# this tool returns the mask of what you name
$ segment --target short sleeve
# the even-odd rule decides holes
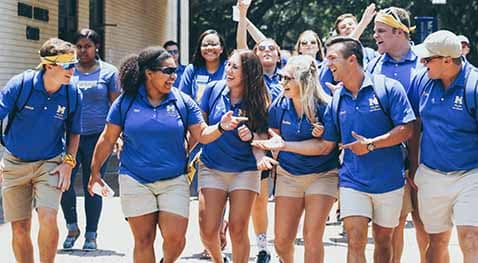
[[[203,116],[202,115],[201,110],[195,101],[189,96],[185,94],[182,94],[183,97],[185,101],[185,106],[187,107],[188,111],[188,119],[187,121],[189,126],[204,122]]]
[[[125,98],[126,98],[124,93],[122,95],[115,99],[115,100],[112,104],[109,110],[106,121],[109,123],[117,125],[123,127],[124,123],[125,122],[121,120],[121,107],[120,105]]]
[[[340,141],[339,132],[338,134],[338,129],[333,119],[334,118],[333,116],[331,104],[333,102],[329,102],[327,106],[323,117],[324,133],[322,137],[324,140],[329,141],[337,142]]]
[[[406,94],[405,90],[401,84],[397,81],[391,79],[387,79],[387,85],[390,85],[389,99],[390,101],[390,116],[395,126],[408,123],[413,121],[416,119],[412,108]]]
[[[80,134],[81,132],[81,110],[82,106],[83,96],[82,92],[77,88],[72,89],[76,92],[75,96],[77,96],[77,103],[72,116],[71,124],[71,133],[76,134]]]
[[[193,63],[191,64],[185,68],[184,72],[181,77],[181,79],[179,83],[178,89],[184,93],[185,93],[190,96],[192,96],[193,90],[192,86],[193,84],[193,80],[195,72]]]

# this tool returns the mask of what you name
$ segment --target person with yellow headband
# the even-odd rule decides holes
[[[81,94],[77,88],[70,83],[77,60],[75,48],[72,44],[59,39],[53,38],[45,42],[40,49],[41,62],[38,71],[28,70],[12,78],[0,92],[0,118],[10,117],[0,140],[6,149],[0,164],[0,182],[3,177],[2,192],[5,221],[12,224],[12,247],[17,262],[34,263],[33,247],[30,235],[32,211],[34,207],[37,212],[39,224],[38,243],[41,262],[54,262],[58,243],[57,213],[61,196],[70,186],[71,172],[76,163],[75,158],[79,142]]]
[[[411,25],[408,11],[394,6],[378,11],[375,17],[374,28],[374,37],[378,47],[378,51],[381,55],[369,62],[364,70],[372,74],[382,74],[400,82],[405,90],[409,91],[411,80],[416,71],[423,68],[418,58],[412,50],[410,40],[410,33],[415,29]],[[404,228],[408,214],[412,213],[412,216],[416,230],[417,240],[420,252],[421,262],[425,262],[425,255],[428,242],[426,233],[424,232],[423,225],[420,220],[417,207],[412,201],[416,195],[416,190],[412,181],[407,179],[404,193],[402,210],[400,217],[400,223],[395,229],[393,236],[393,263],[399,263],[400,261],[403,249],[403,236]],[[414,164],[418,160],[405,160],[405,166],[407,170],[406,175],[408,175],[408,164]]]

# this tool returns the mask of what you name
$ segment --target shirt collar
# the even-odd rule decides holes
[[[43,80],[44,74],[44,70],[42,69],[38,71],[37,71],[33,77],[33,88],[37,90],[42,92],[47,93],[47,92],[44,86],[44,82]],[[61,85],[60,89],[54,93],[50,95],[54,95],[58,94],[61,95],[66,95],[66,88],[64,88],[69,86],[67,85]],[[25,78],[23,85],[24,85],[28,84],[26,82],[32,80],[26,79]]]
[[[359,90],[359,92],[368,87],[372,87],[373,89],[373,83],[371,75],[367,73],[364,73],[364,77],[363,81]],[[347,95],[352,97],[352,93],[347,89],[344,86],[340,91],[340,97]]]
[[[406,54],[398,61],[396,61],[390,56],[386,53],[384,54],[382,60],[387,63],[403,63],[407,61],[411,61],[413,62],[417,60],[417,57],[411,49],[411,47]]]
[[[146,89],[144,83],[141,83],[138,89],[138,93],[143,100],[146,104],[152,107],[147,97],[147,94]],[[172,90],[171,90],[161,102],[159,105],[160,106],[165,104],[169,104],[171,101],[175,101],[177,100]]]

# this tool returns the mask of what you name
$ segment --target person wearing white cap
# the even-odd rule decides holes
[[[411,80],[416,71],[423,68],[418,58],[411,49],[410,38],[410,33],[415,27],[411,27],[410,16],[407,10],[396,7],[390,7],[377,12],[375,17],[374,26],[374,38],[377,44],[379,51],[382,55],[370,61],[365,68],[365,71],[372,74],[381,74],[400,82],[407,92],[409,88]],[[400,262],[404,245],[404,230],[407,217],[411,212],[416,231],[416,237],[420,253],[421,262],[425,262],[425,258],[426,248],[428,244],[427,235],[419,218],[418,212],[418,208],[415,201],[416,191],[411,183],[407,183],[404,188],[403,204],[400,216],[400,223],[395,229],[393,235],[393,262],[396,263]],[[410,160],[408,157],[405,161],[405,167],[408,172],[409,162],[417,162],[417,160]]]
[[[425,39],[423,43],[412,48],[427,69],[414,76],[408,95],[418,120],[414,126],[414,134],[410,142],[410,154],[417,158],[420,153],[420,164],[416,167],[411,167],[411,174],[418,189],[418,202],[420,209],[420,215],[430,239],[430,245],[427,251],[427,262],[449,262],[448,245],[453,224],[457,225],[458,238],[464,257],[464,262],[478,262],[478,214],[475,206],[478,201],[478,118],[476,112],[478,72],[461,61],[461,43],[455,34],[449,31],[442,30],[431,34]]]

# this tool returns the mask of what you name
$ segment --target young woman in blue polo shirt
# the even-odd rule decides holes
[[[101,38],[96,32],[90,29],[82,29],[75,35],[74,42],[78,51],[79,62],[76,67],[75,74],[73,80],[78,88],[83,92],[83,105],[81,115],[81,134],[80,143],[77,155],[77,164],[73,170],[71,180],[73,186],[80,165],[82,168],[82,179],[84,192],[86,192],[90,173],[91,160],[96,143],[104,127],[108,111],[111,104],[119,94],[119,88],[117,85],[117,69],[112,65],[102,61],[97,54],[101,44]],[[86,229],[83,249],[90,250],[95,250],[97,247],[96,240],[98,224],[102,208],[102,198],[97,195],[93,196],[85,195]],[[63,244],[63,249],[69,249],[73,247],[76,240],[80,236],[80,231],[78,225],[76,206],[76,195],[74,187],[70,187],[62,196],[61,203],[64,216],[67,224],[68,234]],[[100,171],[103,177],[107,166],[105,164]]]
[[[327,104],[331,99],[317,83],[317,68],[315,60],[309,56],[294,56],[289,59],[287,65],[282,70],[281,75],[284,92],[272,105],[269,111],[269,123],[271,139],[264,141],[256,141],[252,144],[266,150],[278,151],[278,159],[279,165],[277,171],[275,199],[275,248],[282,262],[293,262],[294,254],[294,242],[301,215],[305,211],[304,222],[305,262],[324,262],[324,251],[322,240],[326,221],[330,210],[338,195],[338,154],[334,143],[328,143],[314,137],[318,135],[313,133],[314,126],[319,126],[323,118]]]
[[[154,252],[154,241],[156,233],[156,226],[159,226],[163,239],[163,262],[175,262],[184,248],[189,209],[189,186],[185,175],[186,159],[185,134],[188,130],[192,137],[201,143],[206,144],[219,138],[225,130],[234,129],[240,122],[232,116],[232,112],[227,112],[219,117],[220,121],[213,126],[207,126],[202,117],[200,109],[190,97],[173,87],[176,69],[175,61],[167,51],[160,47],[150,47],[143,50],[137,55],[131,55],[123,62],[119,72],[121,87],[124,93],[113,104],[108,114],[106,126],[96,145],[92,163],[92,172],[88,186],[89,193],[93,195],[92,188],[95,183],[103,185],[100,174],[100,168],[111,152],[118,137],[122,134],[124,144],[120,159],[119,179],[121,202],[124,214],[130,226],[135,240],[134,255],[134,262],[156,262]]]
[[[218,234],[223,211],[228,197],[230,201],[229,226],[233,250],[233,262],[246,262],[249,256],[248,224],[253,202],[260,189],[260,170],[270,169],[275,161],[265,155],[264,151],[258,149],[254,151],[249,142],[243,142],[239,136],[239,130],[225,132],[220,139],[203,147],[199,175],[199,187],[200,191],[199,206],[199,219],[202,241],[209,252],[214,262],[223,262],[218,238]],[[267,108],[270,102],[269,94],[262,77],[263,71],[259,58],[252,51],[240,51],[234,53],[230,58],[226,67],[226,80],[210,83],[206,89],[202,98],[201,107],[210,124],[215,124],[224,113],[230,110],[234,112],[234,116],[244,116],[248,117],[247,126],[258,136],[266,131],[267,119]]]
[[[204,89],[209,82],[224,79],[225,73],[225,65],[227,58],[227,52],[225,46],[225,42],[222,36],[217,31],[210,29],[203,32],[199,37],[193,56],[193,60],[192,64],[188,65],[184,71],[178,88],[182,91],[190,96],[199,103],[201,99]]]

